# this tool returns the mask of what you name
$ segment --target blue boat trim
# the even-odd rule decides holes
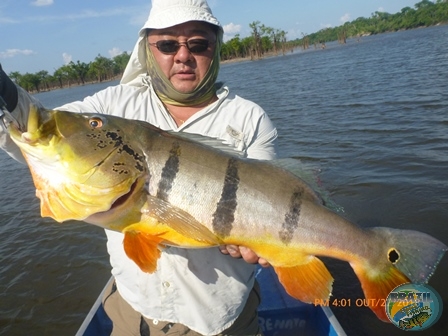
[[[346,336],[346,334],[333,313],[329,307],[315,306],[311,304],[306,304],[294,299],[287,294],[283,287],[278,281],[277,277],[272,267],[266,268],[258,267],[256,275],[257,281],[260,282],[262,302],[259,307],[259,321],[265,336],[291,336],[301,335],[324,336]],[[106,287],[114,279],[111,278],[95,302],[75,336],[97,336],[110,335],[112,328],[112,323],[103,309],[102,304],[102,298]]]

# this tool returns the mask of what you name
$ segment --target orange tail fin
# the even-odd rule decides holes
[[[361,283],[368,305],[382,321],[389,322],[386,312],[385,301],[390,292],[396,287],[402,284],[411,282],[416,283],[426,283],[434,271],[439,261],[447,250],[447,246],[435,238],[420,232],[409,230],[401,230],[388,228],[377,227],[368,230],[372,237],[376,236],[378,243],[379,251],[372,251],[372,258],[380,256],[375,262],[368,261],[351,263],[353,268]]]
[[[399,285],[410,282],[407,276],[392,265],[387,272],[383,273],[370,272],[359,266],[353,266],[353,268],[360,281],[365,297],[364,305],[368,306],[377,316],[380,319],[385,322],[390,322],[390,321],[386,313],[386,300],[390,292]],[[375,273],[375,276],[370,275]]]
[[[331,294],[333,279],[331,275],[321,260],[315,257],[310,257],[308,263],[292,267],[274,267],[281,283],[289,295],[305,303],[313,303],[317,300],[327,300]]]

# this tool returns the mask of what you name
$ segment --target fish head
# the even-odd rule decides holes
[[[122,204],[135,193],[144,188],[147,172],[144,156],[134,137],[133,123],[121,123],[124,119],[100,114],[80,113],[40,109],[32,107],[29,114],[26,131],[12,123],[9,127],[10,138],[20,147],[30,169],[36,189],[36,194],[41,202],[41,216],[52,218],[59,222],[70,220],[83,220],[93,215],[111,210],[118,203]]]

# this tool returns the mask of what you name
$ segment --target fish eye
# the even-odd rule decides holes
[[[89,119],[89,125],[93,128],[101,128],[103,125],[103,120],[99,117],[93,117]]]

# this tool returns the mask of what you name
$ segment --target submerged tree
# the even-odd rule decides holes
[[[262,54],[261,35],[261,30],[260,21],[256,21],[249,24],[249,25],[252,30],[253,46],[251,52],[251,59],[253,59],[255,55],[258,59],[260,59]]]

